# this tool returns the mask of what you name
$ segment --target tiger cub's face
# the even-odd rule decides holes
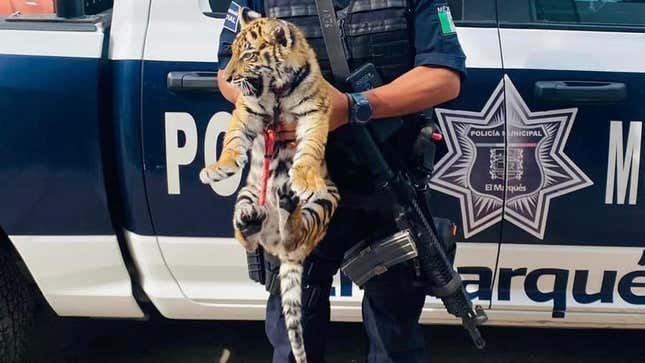
[[[224,71],[225,79],[239,89],[245,97],[259,98],[268,92],[278,93],[292,82],[296,74],[304,67],[308,67],[308,61],[313,53],[301,32],[293,25],[282,20],[265,18],[259,18],[259,14],[243,7],[240,16],[241,30],[234,41],[232,47],[232,57]]]

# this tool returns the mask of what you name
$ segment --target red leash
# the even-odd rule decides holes
[[[266,193],[268,182],[270,175],[270,163],[273,156],[275,144],[275,131],[269,127],[264,133],[265,149],[265,153],[263,163],[263,167],[261,185],[261,189],[260,193],[259,202],[260,206],[264,206],[266,202]]]

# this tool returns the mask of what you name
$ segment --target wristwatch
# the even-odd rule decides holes
[[[347,93],[348,97],[350,101],[350,114],[349,123],[354,124],[365,124],[371,120],[373,112],[372,107],[369,102],[367,98],[361,93]]]

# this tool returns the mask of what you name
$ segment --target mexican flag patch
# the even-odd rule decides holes
[[[438,16],[442,34],[445,35],[455,34],[456,30],[449,6],[444,5],[437,8]]]

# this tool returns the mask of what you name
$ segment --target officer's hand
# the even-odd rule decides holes
[[[331,88],[332,102],[332,108],[329,133],[340,127],[348,123],[349,116],[349,103],[346,95],[328,83],[326,84]],[[296,146],[295,124],[286,124],[281,115],[280,120],[280,124],[278,130],[278,140],[280,141],[287,142],[288,147],[292,148]]]
[[[296,148],[296,128],[294,123],[286,124],[281,115],[279,125],[277,130],[278,132],[277,138],[279,141],[286,142],[288,148]]]

